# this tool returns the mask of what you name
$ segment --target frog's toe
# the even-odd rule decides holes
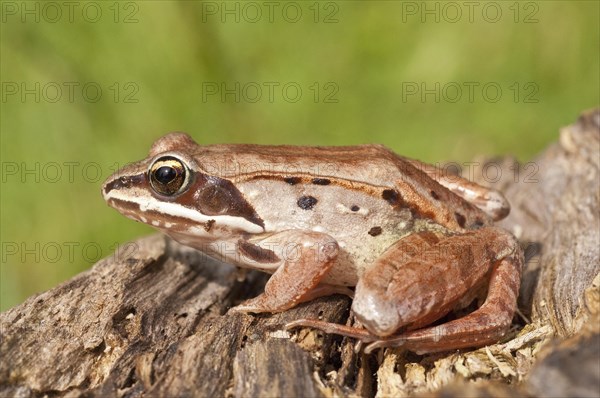
[[[395,338],[393,339],[385,340],[381,340],[375,341],[367,345],[364,350],[365,354],[369,354],[375,350],[379,348],[394,347],[399,347],[404,345],[407,339],[401,338]]]
[[[277,312],[281,312],[282,310],[271,306],[266,303],[262,294],[252,299],[247,300],[236,306],[230,308],[228,312],[233,313],[259,313],[270,312],[272,313]]]

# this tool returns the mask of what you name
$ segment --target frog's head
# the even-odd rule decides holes
[[[234,235],[242,233],[258,233],[264,231],[262,220],[231,181],[207,174],[194,159],[202,158],[202,148],[196,144],[188,134],[176,132],[167,135],[154,142],[146,159],[127,165],[109,177],[101,189],[106,202],[125,216],[150,225],[189,245],[195,242],[215,239],[228,235]]]

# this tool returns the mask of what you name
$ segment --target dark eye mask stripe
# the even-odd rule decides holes
[[[110,182],[106,185],[104,189],[104,193],[106,194],[113,190],[117,189],[130,188],[130,187],[142,184],[146,179],[145,173],[129,176],[122,176]]]
[[[218,214],[244,218],[244,219],[257,225],[264,229],[264,220],[257,214],[255,210],[231,181],[215,177],[209,177],[205,185],[198,190],[199,194],[194,196],[196,200],[206,196],[201,193],[205,190],[219,192],[218,199],[224,203],[220,203],[224,207],[219,210]],[[210,215],[218,215],[210,213],[213,211],[210,204],[197,200],[192,205],[197,205],[203,214]]]
[[[123,176],[108,183],[105,187],[105,195],[114,190],[131,188],[135,186],[150,190],[155,197],[163,201],[177,203],[191,210],[197,210],[207,216],[227,215],[234,217],[240,217],[264,229],[264,221],[231,181],[216,177],[209,177],[203,174],[190,170],[190,185],[181,195],[169,197],[155,193],[148,181],[145,173],[129,176]],[[134,205],[129,202],[111,198],[122,207],[129,208]],[[217,208],[213,202],[202,200],[208,197],[220,202],[221,207]],[[206,195],[211,192],[218,193],[215,198],[213,194]],[[140,207],[136,206],[138,212]]]

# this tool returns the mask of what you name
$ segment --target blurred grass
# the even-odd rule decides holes
[[[489,23],[476,8],[473,22],[468,21],[467,10],[457,23],[408,15],[402,2],[319,2],[316,24],[314,2],[294,3],[303,13],[298,23],[286,22],[282,10],[286,3],[278,3],[270,23],[264,3],[258,3],[264,15],[255,23],[246,21],[256,14],[241,2],[239,23],[233,14],[208,15],[206,7],[220,11],[236,7],[236,2],[156,2],[120,3],[116,24],[113,2],[99,3],[103,15],[95,24],[83,19],[81,9],[89,3],[79,3],[71,23],[65,15],[56,22],[11,14],[5,4],[43,8],[43,3],[3,2],[0,75],[3,83],[0,154],[2,159],[1,218],[2,263],[0,270],[0,310],[5,310],[89,267],[96,259],[109,255],[117,244],[151,232],[149,228],[126,219],[104,205],[99,192],[101,181],[119,165],[144,157],[152,141],[169,130],[188,130],[200,143],[239,142],[329,145],[380,142],[403,154],[433,162],[448,160],[466,161],[478,154],[513,154],[526,161],[555,139],[559,127],[573,121],[580,111],[599,104],[599,3],[595,1],[522,2],[516,24],[513,2],[496,2],[504,13],[497,23]],[[467,99],[466,90],[457,102],[427,96],[423,102],[418,95],[403,98],[403,83],[433,86],[437,83],[494,82],[504,90],[498,102],[485,101],[477,88],[473,102]],[[203,83],[228,84],[256,82],[264,88],[262,97],[255,104],[243,97],[236,103],[231,94],[222,102],[217,94],[203,99]],[[47,100],[51,90],[36,103],[34,96],[7,95],[8,83],[33,88],[37,81],[42,86],[53,82],[63,86],[63,96],[54,103]],[[102,99],[93,103],[82,98],[81,86],[93,81],[102,88]],[[302,97],[295,103],[284,100],[280,87],[293,81],[303,89]],[[527,82],[537,86],[536,103],[524,103]],[[263,82],[279,82],[272,103]],[[70,102],[63,82],[75,82],[74,99]],[[35,170],[32,174],[12,174],[10,167]],[[336,103],[322,102],[337,86]],[[310,86],[317,81],[320,101],[315,101]],[[510,86],[519,84],[519,99],[515,102]],[[55,179],[52,166],[58,164],[63,175]],[[123,100],[136,87],[133,104]],[[522,22],[532,11],[537,23]],[[137,22],[123,23],[132,11]],[[114,100],[115,83],[119,83],[119,99]],[[338,22],[322,23],[329,14]],[[72,177],[65,162],[74,162]]]

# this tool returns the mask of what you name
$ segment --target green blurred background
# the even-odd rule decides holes
[[[599,1],[481,2],[376,2],[199,2],[195,1],[111,2],[50,2],[6,2],[2,3],[1,46],[1,152],[2,156],[0,310],[10,308],[34,293],[49,289],[111,253],[116,245],[151,232],[150,228],[126,219],[105,205],[100,194],[100,183],[118,166],[144,157],[154,139],[171,130],[187,130],[201,143],[250,142],[268,144],[348,145],[373,142],[385,144],[400,153],[432,162],[448,160],[467,161],[479,154],[514,154],[521,160],[529,160],[557,136],[558,128],[573,121],[581,110],[599,105]],[[422,87],[432,91],[422,98]],[[474,88],[470,99],[468,85]]]

